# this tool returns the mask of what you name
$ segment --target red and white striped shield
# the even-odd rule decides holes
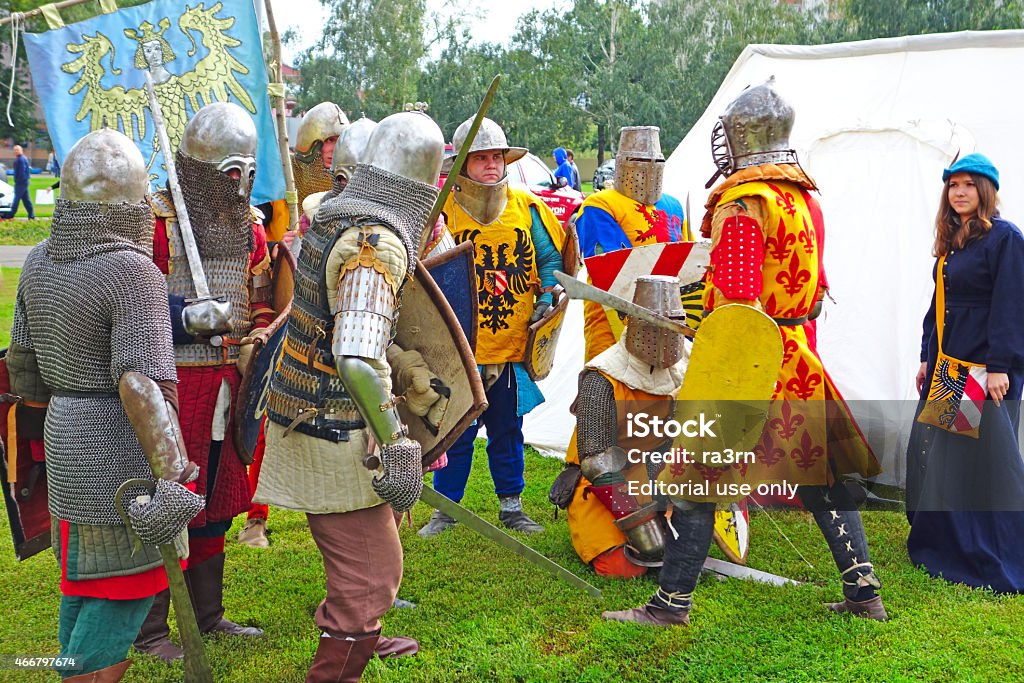
[[[589,280],[592,285],[629,301],[633,299],[636,279],[641,276],[654,275],[679,277],[681,286],[701,280],[710,261],[710,242],[676,242],[645,245],[608,252],[584,259]],[[695,329],[701,318],[701,294],[699,284],[693,293],[682,297],[684,307],[687,311],[687,323]],[[605,314],[614,337],[618,339],[623,329],[623,322],[616,311],[605,308]],[[694,300],[688,303],[687,296]]]
[[[687,284],[701,279],[710,260],[710,244],[705,242],[676,242],[645,245],[608,252],[584,259],[590,282],[594,286],[632,302],[637,277],[651,275],[678,276],[681,284]]]
[[[972,365],[966,378],[964,389],[959,406],[959,410],[952,423],[950,431],[957,432],[970,432],[979,429],[982,414],[987,394],[987,370],[985,366]]]
[[[484,274],[484,285],[485,291],[492,296],[500,296],[507,290],[507,273],[503,270],[497,270],[487,269]]]

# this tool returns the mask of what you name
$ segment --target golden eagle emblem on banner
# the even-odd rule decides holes
[[[188,119],[188,107],[194,112],[212,101],[228,101],[230,95],[253,115],[257,107],[237,76],[249,74],[249,69],[230,52],[242,42],[227,33],[237,20],[233,16],[217,17],[224,4],[218,1],[207,10],[202,2],[195,7],[187,7],[177,20],[178,27],[192,45],[186,56],[193,57],[203,50],[207,53],[186,73],[174,74],[166,66],[178,57],[164,34],[172,24],[169,17],[162,17],[156,26],[146,20],[136,28],[124,28],[124,35],[137,42],[133,65],[140,70],[148,69],[152,74],[171,146],[177,150]],[[80,56],[62,64],[62,72],[79,75],[78,80],[68,91],[71,96],[85,91],[76,121],[89,120],[90,132],[105,127],[120,129],[133,140],[143,140],[150,134],[153,138],[153,154],[147,163],[150,168],[157,154],[155,131],[148,131],[145,114],[149,102],[144,87],[126,88],[120,85],[104,86],[103,81],[109,74],[103,62],[110,61],[109,75],[118,76],[123,71],[115,66],[115,47],[109,37],[98,30],[94,35],[82,35],[82,42],[67,44],[67,51]]]

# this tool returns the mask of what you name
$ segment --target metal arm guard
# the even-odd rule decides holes
[[[373,367],[362,358],[352,357],[336,357],[335,362],[338,375],[377,442],[383,446],[396,443],[406,435],[406,429],[400,419],[393,398],[385,388],[381,379]]]
[[[599,486],[622,483],[624,478],[622,473],[628,463],[627,455],[623,449],[617,446],[610,446],[604,451],[583,458],[581,462],[582,473],[593,485]]]
[[[144,374],[129,370],[122,375],[119,384],[119,394],[126,413],[154,475],[158,478],[183,483],[193,481],[198,475],[198,466],[188,460],[176,411],[166,402],[157,383]]]
[[[391,337],[398,306],[397,287],[385,263],[378,258],[376,248],[380,238],[379,234],[364,233],[359,236],[360,253],[344,264],[338,281],[336,310],[332,352],[336,356],[354,356],[373,359],[383,359]]]

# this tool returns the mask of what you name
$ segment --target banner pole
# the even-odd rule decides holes
[[[276,90],[282,94],[272,94],[271,99],[275,109],[278,134],[278,142],[285,180],[286,192],[285,198],[289,211],[289,230],[295,230],[298,224],[299,212],[297,194],[289,151],[288,137],[285,119],[285,107],[284,86],[281,61],[281,44],[272,7],[271,0],[265,0],[265,8],[269,29],[272,54],[271,72],[270,77],[273,83],[279,86]]]
[[[19,15],[23,19],[41,15],[43,11],[42,7],[22,12],[13,12],[9,15],[0,19],[0,26],[6,25],[14,20],[15,15]],[[63,0],[52,4],[56,9],[60,9],[99,0]]]

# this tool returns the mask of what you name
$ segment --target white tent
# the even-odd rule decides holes
[[[797,110],[791,141],[805,168],[819,185],[826,224],[825,265],[835,303],[829,303],[819,325],[819,348],[827,368],[861,420],[892,481],[902,481],[903,453],[912,416],[913,382],[919,363],[921,321],[932,293],[930,252],[943,168],[959,153],[984,152],[1000,170],[1002,211],[1009,220],[1024,221],[1024,136],[1021,132],[1019,99],[1013,74],[1024,73],[1024,31],[994,31],[928,35],[816,46],[750,45],[743,51],[705,112],[666,162],[665,191],[681,199],[689,198],[697,225],[708,193],[703,186],[714,171],[710,153],[711,132],[722,110],[747,86],[760,84],[774,75],[778,92]],[[557,371],[542,385],[549,402],[526,418],[526,441],[551,449],[566,447],[573,423],[567,411],[582,358],[582,314],[572,311],[559,346]]]

